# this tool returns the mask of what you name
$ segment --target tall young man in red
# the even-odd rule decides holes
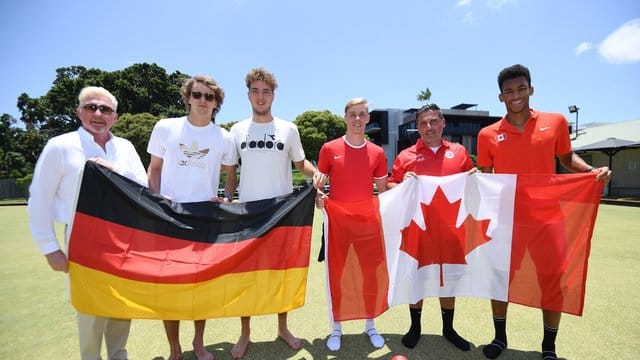
[[[498,83],[500,91],[499,100],[505,104],[507,114],[499,121],[482,129],[478,136],[478,154],[477,161],[479,169],[486,173],[531,174],[556,174],[556,157],[564,167],[573,172],[596,172],[596,180],[608,181],[612,172],[607,167],[593,168],[572,151],[567,121],[562,114],[539,112],[529,107],[529,98],[534,94],[529,69],[519,64],[502,69],[498,77]],[[495,333],[494,341],[482,348],[486,358],[496,359],[507,346],[506,326],[507,302],[491,300]],[[555,348],[555,341],[562,313],[545,309],[543,304],[544,337],[542,344],[542,360],[557,359]],[[554,256],[551,251],[546,256]]]

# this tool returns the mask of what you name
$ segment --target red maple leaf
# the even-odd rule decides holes
[[[430,204],[420,204],[426,229],[422,229],[412,220],[408,226],[402,230],[402,240],[400,249],[418,261],[418,268],[433,264],[440,264],[440,287],[444,286],[442,264],[466,264],[465,256],[479,246],[485,243],[491,239],[486,233],[490,220],[482,220],[478,221],[469,214],[459,228],[456,225],[461,199],[456,200],[452,203],[449,202],[440,187],[438,187]]]

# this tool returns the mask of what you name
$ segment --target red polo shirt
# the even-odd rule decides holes
[[[531,109],[531,115],[522,132],[508,122],[505,116],[497,122],[482,129],[478,135],[478,150],[477,163],[479,167],[493,167],[495,173],[526,174],[556,174],[555,158],[560,155],[568,154],[572,151],[568,128],[568,123],[562,114],[539,112]]]
[[[450,175],[470,170],[473,166],[472,162],[466,150],[462,145],[442,140],[442,146],[434,153],[431,148],[425,145],[421,138],[416,144],[400,152],[395,159],[389,182],[399,183],[403,181],[405,173],[411,171],[419,175],[441,176]]]

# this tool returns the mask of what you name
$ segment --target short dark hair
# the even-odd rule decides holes
[[[520,64],[516,64],[505,68],[501,70],[498,76],[498,83],[500,91],[502,92],[502,87],[505,81],[516,78],[521,77],[525,77],[526,80],[529,87],[531,87],[531,79],[530,72],[528,68]]]
[[[421,107],[416,113],[416,120],[420,114],[424,112],[433,111],[437,112],[438,116],[440,119],[444,119],[443,112],[440,107],[436,104],[435,103],[431,103]]]

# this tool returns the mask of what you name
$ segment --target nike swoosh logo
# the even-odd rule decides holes
[[[551,128],[550,126],[545,126],[547,127],[542,127],[541,126],[540,131],[545,131]]]
[[[342,157],[341,155],[334,155],[334,159],[338,159]]]

